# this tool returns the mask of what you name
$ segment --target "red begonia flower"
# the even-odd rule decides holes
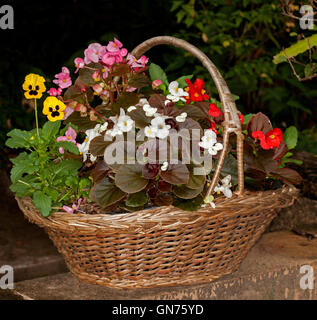
[[[209,105],[209,112],[208,110],[209,115],[213,117],[217,117],[221,115],[221,111],[220,110],[215,103],[213,103]]]

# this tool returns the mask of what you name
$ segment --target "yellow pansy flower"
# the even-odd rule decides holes
[[[45,80],[42,76],[35,74],[31,73],[26,76],[22,87],[25,91],[24,96],[25,94],[26,99],[40,99],[42,96],[43,92],[46,92],[46,88],[44,84]]]
[[[49,121],[54,122],[58,120],[62,120],[64,117],[64,112],[62,112],[66,109],[66,105],[60,100],[53,96],[52,96],[45,98],[43,110],[43,114],[46,115]]]

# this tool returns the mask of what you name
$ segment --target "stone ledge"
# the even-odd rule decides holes
[[[25,299],[71,300],[76,299],[81,300],[124,299],[144,299],[163,300],[174,299],[178,300],[189,299],[207,299],[222,300],[241,299],[245,300],[254,299],[276,300],[281,299],[317,299],[317,283],[314,290],[302,290],[299,284],[300,278],[304,275],[299,272],[300,265],[309,264],[317,271],[317,239],[310,240],[286,231],[265,234],[251,250],[243,262],[239,270],[214,282],[194,286],[128,290],[118,290],[82,283],[69,273],[23,281],[15,284],[15,289],[12,293]]]

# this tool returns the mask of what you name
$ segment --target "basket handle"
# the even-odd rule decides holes
[[[234,132],[237,136],[237,151],[238,173],[238,190],[237,192],[240,196],[244,191],[244,179],[243,156],[243,145],[244,135],[242,134],[240,122],[237,109],[231,93],[225,81],[216,67],[206,55],[200,50],[184,40],[169,36],[159,36],[147,40],[140,44],[132,51],[132,55],[138,58],[150,49],[155,46],[164,44],[182,48],[189,52],[200,60],[202,64],[209,72],[215,84],[219,94],[222,105],[225,120],[223,123],[224,128],[223,149],[218,160],[214,175],[207,193],[207,197],[212,193],[218,181],[221,170],[228,150],[230,134]]]

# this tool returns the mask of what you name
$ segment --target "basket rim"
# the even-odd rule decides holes
[[[239,213],[246,215],[255,211],[280,209],[292,205],[299,192],[294,186],[284,186],[276,190],[258,191],[248,191],[241,195],[234,194],[232,198],[219,197],[215,200],[216,208],[206,207],[193,212],[185,211],[173,206],[166,206],[147,208],[143,210],[133,212],[113,214],[102,213],[100,214],[93,214],[58,212],[53,213],[48,217],[43,217],[39,211],[34,206],[30,197],[21,198],[16,197],[19,207],[30,221],[42,227],[70,232],[101,230],[136,229],[140,231],[145,229],[149,230],[158,225],[162,228],[170,228],[179,224],[192,224],[200,220],[204,220],[211,217],[221,219],[226,216]]]

